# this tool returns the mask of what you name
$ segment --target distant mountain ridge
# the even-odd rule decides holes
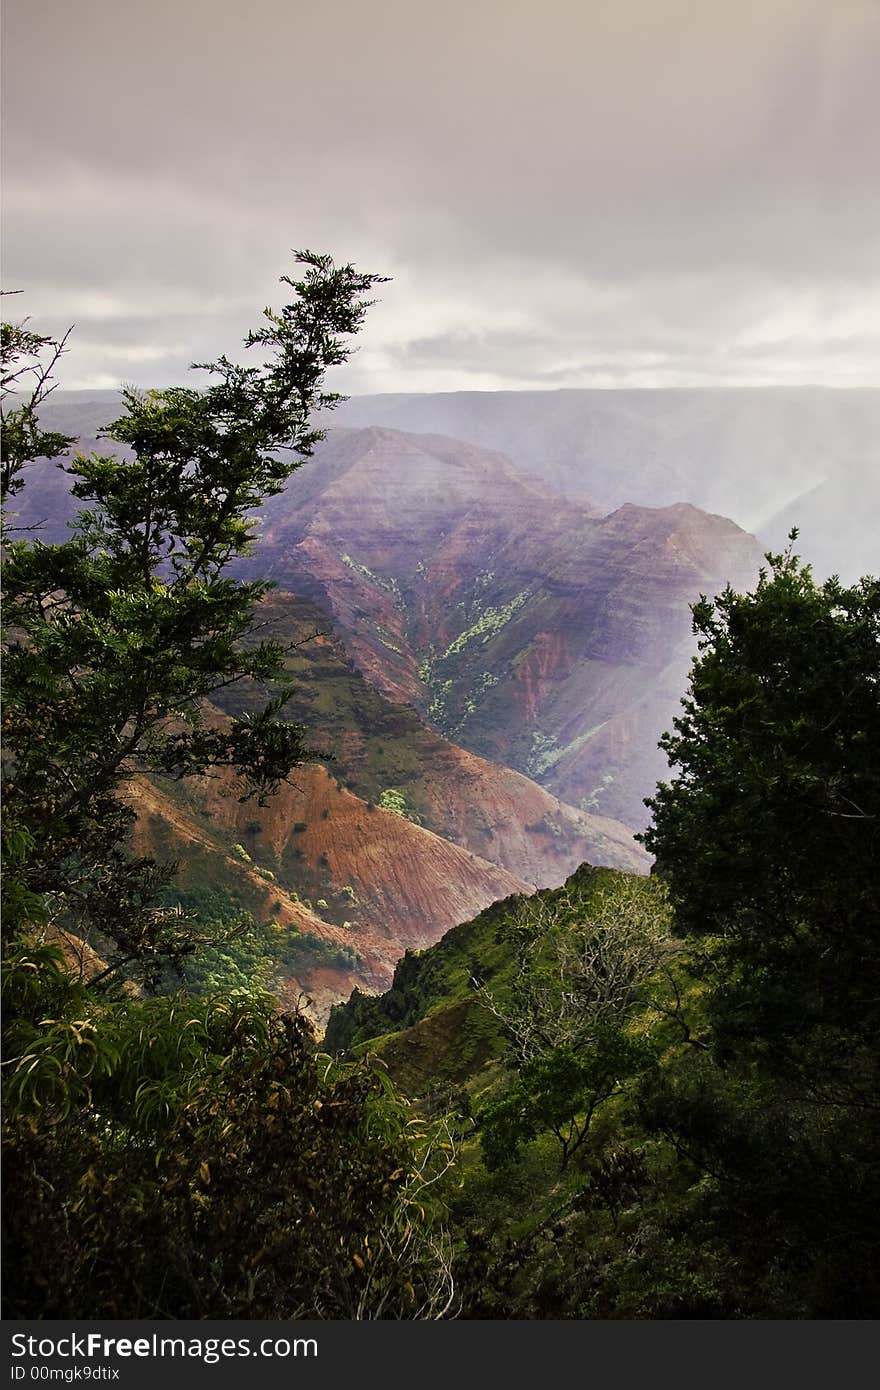
[[[446,435],[506,455],[518,470],[566,495],[608,511],[626,502],[655,507],[684,502],[727,516],[779,549],[792,525],[801,527],[803,552],[821,576],[836,570],[848,581],[880,568],[875,532],[880,519],[877,480],[880,475],[880,389],[807,386],[717,388],[587,389],[385,394],[350,398],[325,420],[328,425],[360,428],[375,425],[411,432]],[[59,391],[44,405],[45,426],[69,429],[90,439],[120,410],[118,391]],[[817,487],[831,506],[814,506],[811,499]]]
[[[563,801],[638,826],[644,823],[643,800],[665,768],[656,741],[675,713],[691,652],[689,602],[726,584],[751,583],[762,557],[758,543],[730,521],[685,504],[656,510],[626,504],[605,517],[518,473],[502,456],[435,436],[416,436],[376,427],[361,431],[333,430],[303,473],[304,487],[293,484],[262,510],[258,555],[250,568],[326,606],[359,668],[389,698],[415,705],[443,734],[493,762],[505,763],[539,782]]]
[[[804,553],[825,570],[836,569],[850,579],[879,567],[876,545],[860,524],[869,498],[876,525],[875,480],[880,472],[880,388],[785,387],[749,388],[566,389],[555,391],[484,391],[364,396],[347,401],[333,418],[340,424],[362,427],[377,424],[408,431],[447,434],[506,454],[518,468],[572,497],[609,510],[625,502],[658,507],[686,501],[708,511],[724,514],[779,546],[786,536],[772,521],[781,510],[802,528]],[[826,482],[838,499],[832,518],[795,505],[801,495]]]

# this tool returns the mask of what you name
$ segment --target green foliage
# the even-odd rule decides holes
[[[384,790],[380,796],[377,803],[380,808],[407,819],[416,824],[421,824],[421,820],[409,805],[404,795],[397,788],[389,787]]]
[[[258,1049],[269,1036],[272,1004],[268,997],[243,992],[199,1001],[177,997],[140,998],[125,994],[113,998],[92,994],[83,982],[70,977],[58,947],[35,945],[10,954],[4,974],[4,1002],[9,1014],[6,1033],[8,1074],[3,1092],[12,1128],[24,1122],[31,1127],[41,1117],[48,1125],[98,1116],[137,1131],[152,1124],[155,1110],[168,1113],[232,1045],[243,1043]]]
[[[400,1085],[419,1097],[426,1110],[454,1105],[462,1138],[459,1189],[449,1197],[457,1239],[456,1270],[468,1317],[584,1316],[588,1300],[600,1295],[602,1280],[597,1272],[593,1291],[581,1274],[594,1246],[600,1266],[625,1246],[643,1192],[646,1228],[656,1218],[654,1186],[641,1176],[605,1178],[602,1194],[594,1179],[604,1156],[645,1141],[632,1107],[640,1077],[652,1074],[664,1049],[679,1046],[680,1026],[673,1026],[659,1006],[666,1005],[668,911],[662,884],[584,865],[562,888],[499,902],[424,952],[409,952],[398,965],[391,991],[376,999],[355,992],[348,1004],[333,1011],[324,1045],[377,1050]]]
[[[250,914],[237,910],[221,892],[168,890],[165,900],[179,907],[188,919],[198,925],[203,944],[183,962],[180,977],[169,971],[163,981],[164,992],[174,992],[183,983],[196,994],[235,990],[269,989],[279,993],[291,977],[296,978],[318,967],[355,970],[362,966],[361,958],[354,944],[333,942],[275,921],[257,921]]]
[[[776,1316],[869,1316],[880,1299],[880,1127],[876,1102],[880,1087],[880,904],[877,875],[880,805],[880,582],[867,578],[847,590],[835,578],[820,586],[790,551],[770,560],[753,594],[724,593],[714,604],[703,599],[693,611],[701,648],[681,717],[662,743],[679,775],[653,798],[654,825],[645,838],[669,884],[679,930],[693,934],[690,967],[701,983],[707,1039],[644,1088],[643,1115],[654,1131],[667,1135],[708,1177],[703,1212],[711,1205],[713,1227],[743,1270],[743,1302],[776,1309]]]
[[[347,567],[356,573],[369,580],[371,584],[391,594],[396,602],[400,603],[400,593],[396,580],[391,576],[384,577],[377,575],[366,566],[355,560],[348,553],[343,553],[340,558]]]
[[[644,1038],[632,1035],[632,1020],[647,1000],[647,985],[667,952],[668,916],[663,888],[654,882],[642,885],[622,877],[595,890],[587,905],[579,895],[564,888],[551,896],[522,899],[505,924],[504,934],[516,952],[516,969],[508,996],[500,1001],[486,984],[479,989],[490,1011],[501,1021],[509,1046],[512,1082],[482,1112],[482,1145],[487,1168],[497,1168],[514,1156],[522,1145],[549,1130],[559,1143],[562,1169],[585,1142],[596,1111],[621,1090],[626,1080],[646,1067],[654,1054]]]
[[[524,1143],[549,1130],[560,1145],[560,1164],[563,1169],[586,1140],[596,1109],[618,1092],[626,1079],[644,1068],[652,1055],[643,1040],[627,1036],[623,1029],[602,1025],[595,1028],[589,1045],[578,1050],[558,1045],[540,1054],[519,1069],[512,1087],[485,1108],[481,1115],[481,1143],[486,1167],[492,1170],[510,1162]]]
[[[246,642],[255,604],[270,586],[228,577],[229,562],[249,552],[253,508],[279,491],[321,435],[310,427],[311,412],[337,403],[321,389],[325,369],[343,361],[368,305],[363,296],[377,279],[308,252],[299,255],[303,279],[282,278],[295,295],[280,313],[265,312],[265,324],[245,341],[268,354],[261,366],[240,366],[224,356],[201,367],[210,377],[206,388],[123,393],[125,413],[106,427],[106,436],[133,452],[133,458],[77,456],[70,468],[74,495],[86,505],[68,542],[57,545],[7,536],[3,567],[5,633],[3,728],[8,767],[5,792],[7,816],[26,835],[13,890],[50,901],[53,920],[81,937],[96,932],[115,945],[114,965],[145,961],[150,972],[161,957],[180,963],[186,947],[180,921],[169,920],[150,906],[172,870],[131,858],[125,846],[134,814],[116,793],[137,770],[187,777],[217,766],[233,766],[242,776],[244,794],[266,795],[307,755],[302,728],[279,718],[287,696],[284,688],[267,706],[221,728],[204,722],[204,700],[246,677],[262,681],[282,674],[285,649],[275,640]],[[62,346],[11,325],[4,332],[4,400],[28,372],[36,383],[29,404],[4,412],[4,425],[12,441],[3,488],[11,495],[21,486],[26,465],[37,449],[57,453],[66,442],[42,437],[34,420],[37,406]]]
[[[482,1032],[489,1037],[488,1054],[501,1049],[501,1034],[497,1024],[477,1002],[473,980],[475,968],[483,979],[491,978],[509,954],[499,940],[499,930],[515,899],[506,899],[489,907],[475,919],[452,929],[428,951],[407,951],[397,964],[390,989],[382,995],[370,996],[356,989],[347,1003],[333,1007],[325,1036],[327,1051],[355,1053],[384,1035],[422,1027],[431,1017],[459,1004],[466,1005],[467,1020],[458,1015],[456,1025],[444,1030],[455,1047],[478,1014]],[[434,1048],[430,1058],[430,1074],[434,1076],[444,1071],[446,1054]],[[397,1059],[387,1058],[393,1075],[397,1076]]]
[[[451,711],[449,703],[454,684],[462,675],[462,661],[472,660],[476,651],[487,644],[503,630],[529,598],[528,590],[516,594],[506,603],[498,607],[483,606],[480,596],[475,596],[474,620],[439,655],[432,652],[419,662],[419,678],[429,687],[431,697],[428,707],[429,717],[446,733],[451,736],[476,712],[479,699],[499,682],[490,672],[474,673],[469,677],[470,697],[462,699],[460,711]],[[481,576],[483,583],[482,588],[493,576]]]
[[[533,731],[531,749],[527,762],[528,771],[531,775],[536,777],[541,775],[558,760],[559,753],[558,746],[558,741],[555,735],[547,735],[539,731]]]
[[[451,1299],[441,1236],[430,1235],[430,1185],[450,1162],[445,1128],[420,1122],[379,1073],[364,1065],[341,1068],[316,1055],[303,1018],[279,1015],[269,997],[251,994],[197,1001],[154,1000],[99,1007],[72,988],[64,1020],[43,1023],[16,1064],[5,1133],[7,1188],[17,1196],[6,1223],[7,1256],[17,1271],[8,1293],[9,1315],[35,1317],[407,1317],[436,1315]],[[68,1018],[86,1006],[89,1017]]]
[[[819,587],[794,555],[773,556],[754,593],[740,596],[728,589],[714,604],[705,599],[694,607],[694,624],[701,646],[682,714],[661,744],[679,773],[674,784],[661,786],[651,803],[655,823],[644,839],[669,883],[680,931],[719,938],[711,954],[711,972],[723,972],[724,987],[712,991],[715,1024],[737,1051],[762,1050],[772,1041],[776,1065],[814,1027],[851,1030],[866,1041],[877,1037],[880,1020],[880,980],[877,949],[880,915],[876,873],[880,798],[880,581],[867,579],[848,590],[832,579]]]
[[[524,591],[514,595],[512,599],[500,608],[488,607],[482,611],[476,621],[459,635],[434,662],[435,667],[442,667],[451,659],[460,655],[464,648],[479,638],[484,644],[507,624],[529,597],[528,592]]]
[[[543,890],[527,900],[515,896],[492,905],[470,922],[454,928],[428,951],[407,951],[398,963],[390,989],[381,996],[367,996],[356,989],[348,1002],[332,1009],[325,1040],[328,1050],[354,1052],[387,1036],[381,1051],[396,1077],[405,1060],[422,1052],[417,1037],[431,1028],[431,1047],[425,1046],[425,1068],[417,1079],[410,1063],[406,1063],[407,1081],[419,1091],[433,1080],[467,1079],[491,1058],[503,1055],[506,1023],[486,1006],[491,1000],[506,1014],[513,995],[521,991],[520,1013],[529,1013],[528,990],[523,991],[523,964],[528,965],[527,978],[538,988],[546,970],[551,984],[559,967],[557,950],[583,941],[575,927],[594,921],[597,943],[614,937],[610,923],[625,915],[635,926],[629,942],[621,942],[617,980],[624,987],[628,969],[640,969],[637,952],[624,969],[627,953],[642,936],[665,943],[667,912],[662,886],[658,882],[583,865],[560,889]],[[625,903],[621,915],[611,910],[614,900]]]
[[[68,334],[57,340],[29,329],[26,321],[19,324],[4,322],[0,328],[0,359],[3,406],[0,415],[0,499],[3,505],[24,486],[23,471],[37,457],[54,458],[65,452],[74,440],[57,432],[43,431],[39,425],[39,407],[54,388],[52,381],[54,369],[65,350]]]
[[[310,1026],[254,987],[269,957],[327,951],[326,943],[241,918],[222,900],[187,915],[172,897],[173,867],[131,857],[126,843],[134,815],[118,794],[130,776],[143,771],[186,777],[222,765],[238,769],[245,794],[268,795],[306,754],[301,729],[281,719],[285,690],[267,706],[220,728],[202,716],[206,698],[244,678],[264,681],[282,674],[286,650],[277,640],[249,640],[254,605],[269,585],[230,579],[228,564],[248,553],[254,507],[280,489],[318,438],[309,414],[338,400],[320,389],[325,368],[344,361],[375,279],[306,252],[293,301],[246,341],[269,352],[262,367],[242,367],[223,357],[205,367],[212,380],[204,390],[125,391],[126,412],[105,431],[134,457],[76,457],[73,493],[86,504],[69,541],[56,547],[7,535],[4,555],[6,780],[4,966],[6,1254],[16,1277],[6,1285],[11,1317],[430,1317],[450,1309],[452,1288],[434,1189],[452,1154],[442,1122],[429,1126],[396,1093],[381,1069],[317,1057]],[[63,345],[8,325],[4,330],[4,499],[22,487],[25,467],[39,453],[55,456],[70,441],[40,432],[35,414]],[[168,962],[207,992],[144,995],[122,976],[136,973],[150,991],[168,985]],[[111,957],[76,973],[67,962],[87,936]],[[5,410],[7,395],[30,376],[32,393],[24,405]],[[208,931],[214,942],[196,966],[191,959]],[[356,964],[351,946],[337,953]]]

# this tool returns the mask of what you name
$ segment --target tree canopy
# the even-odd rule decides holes
[[[560,1147],[560,1164],[564,1170],[587,1141],[594,1116],[651,1058],[650,1048],[632,1030],[633,1018],[646,1004],[648,982],[668,953],[668,912],[661,884],[623,878],[595,891],[586,900],[567,884],[554,895],[521,900],[501,934],[515,952],[516,970],[506,998],[496,999],[489,984],[481,986],[480,995],[487,1008],[501,1023],[510,1049],[510,1080],[504,1092],[487,1106],[482,1115],[481,1143],[487,1167],[501,1167],[525,1143],[545,1131],[554,1135]]]
[[[874,577],[844,588],[835,577],[820,585],[790,550],[773,556],[750,595],[727,590],[713,603],[704,599],[693,610],[700,648],[681,716],[662,743],[677,774],[650,802],[655,822],[644,838],[669,886],[678,930],[690,936],[690,969],[699,982],[708,1026],[703,1050],[691,1050],[644,1092],[644,1115],[714,1180],[715,1226],[730,1243],[755,1299],[808,1316],[870,1316],[880,1297],[880,817],[880,584]]]
[[[679,930],[715,940],[715,969],[723,958],[726,984],[715,996],[716,1023],[732,1046],[747,1048],[750,1036],[773,1041],[777,1056],[813,1028],[842,1029],[875,1039],[880,1021],[880,880],[880,762],[880,581],[868,578],[846,589],[835,577],[820,585],[791,551],[771,557],[753,593],[739,595],[728,588],[714,603],[703,598],[693,610],[700,648],[680,717],[661,743],[678,775],[649,801],[654,823],[643,839],[669,884]]]

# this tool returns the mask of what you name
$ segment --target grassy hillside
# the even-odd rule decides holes
[[[516,896],[494,903],[472,920],[453,928],[435,945],[425,950],[407,951],[398,964],[389,991],[374,997],[355,990],[348,1002],[333,1008],[323,1043],[328,1051],[357,1054],[368,1049],[381,1055],[395,1080],[411,1095],[422,1096],[446,1082],[464,1083],[472,1088],[484,1082],[483,1072],[497,1071],[506,1047],[502,1027],[486,1006],[486,989],[501,1004],[509,998],[518,963],[508,932],[525,900]],[[588,914],[598,895],[619,882],[632,883],[648,896],[653,891],[651,881],[584,864],[558,889],[539,891],[530,902],[550,918],[561,902],[571,903],[575,914]]]
[[[333,1010],[324,1041],[328,1051],[377,1054],[399,1086],[431,1112],[448,1107],[456,1114],[460,1147],[450,1211],[458,1236],[458,1263],[466,1317],[605,1317],[730,1316],[725,1260],[712,1245],[687,1238],[688,1225],[700,1230],[701,1176],[643,1118],[639,1111],[657,1076],[673,1067],[696,1035],[699,993],[682,975],[677,949],[666,935],[665,897],[657,881],[583,866],[561,888],[497,903],[426,951],[406,952],[387,994],[370,998],[358,992]],[[589,941],[611,902],[625,934],[627,915],[655,923],[656,952],[614,1024],[631,1057],[604,1087],[587,1124],[577,1101],[579,1084],[589,1108],[594,1078],[575,1073],[568,1108],[563,1095],[561,1112],[585,1137],[567,1162],[554,1127],[528,1118],[529,1065],[518,1059],[514,1023],[523,999],[523,979],[540,982],[527,1001],[541,1009],[559,975],[560,943]],[[558,1041],[536,1065],[566,1058]],[[682,991],[687,995],[689,1024],[679,1014]],[[542,1072],[552,1089],[552,1069]],[[556,1016],[553,1002],[544,1023]]]

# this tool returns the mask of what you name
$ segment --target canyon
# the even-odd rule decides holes
[[[558,885],[584,861],[644,874],[650,861],[633,835],[646,824],[644,801],[666,769],[656,740],[675,716],[693,649],[689,605],[702,594],[751,584],[761,560],[760,544],[732,521],[684,502],[654,508],[627,502],[612,508],[566,495],[494,450],[461,440],[373,426],[335,428],[256,517],[253,554],[235,565],[238,577],[273,583],[256,614],[255,636],[283,643],[290,682],[284,717],[306,728],[317,762],[297,770],[265,809],[240,800],[231,775],[197,779],[139,778],[130,786],[136,852],[176,861],[181,895],[247,912],[284,934],[286,973],[274,983],[289,1001],[305,995],[318,1022],[354,987],[373,992],[387,987],[401,953],[426,947],[497,899]],[[17,522],[49,541],[63,540],[74,511],[64,468],[40,461],[16,506]],[[79,449],[110,452],[98,433],[114,406],[104,398],[85,400],[52,424],[80,434]],[[239,684],[219,694],[208,721],[245,717],[276,691]]]

